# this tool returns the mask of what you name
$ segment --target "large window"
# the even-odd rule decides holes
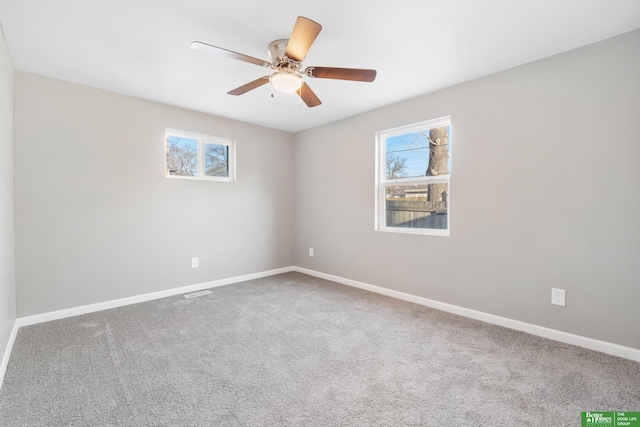
[[[450,116],[376,133],[376,229],[383,231],[449,236],[450,181],[451,159],[451,127]]]
[[[200,179],[230,182],[234,180],[234,141],[227,139],[170,129],[166,130],[166,175],[170,177]]]

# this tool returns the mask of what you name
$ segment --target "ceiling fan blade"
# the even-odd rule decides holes
[[[311,89],[303,80],[302,86],[295,92],[301,97],[304,102],[309,108],[321,105],[322,103],[315,93]]]
[[[191,48],[202,51],[242,61],[265,67],[270,67],[271,63],[266,61],[219,47],[211,45],[197,41],[191,43]]]
[[[230,95],[241,95],[249,91],[259,87],[269,82],[269,76],[264,76],[257,79],[239,87],[228,92],[226,92]]]
[[[296,61],[302,61],[321,30],[322,26],[316,22],[304,17],[300,16],[297,19],[289,39],[285,53],[286,56]]]
[[[305,70],[305,74],[311,77],[345,80],[368,82],[373,82],[375,79],[377,74],[376,70],[366,69],[339,68],[329,67],[314,67],[309,67]]]

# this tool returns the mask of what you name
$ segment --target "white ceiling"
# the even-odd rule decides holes
[[[55,0],[0,0],[0,21],[15,69],[292,132],[323,124],[565,51],[640,28],[640,0],[343,0],[339,1],[271,0]],[[288,37],[298,14],[321,23],[324,28],[311,48],[303,65],[377,69],[379,77],[372,83],[310,79],[309,84],[324,104],[311,109],[300,105],[296,95],[276,93],[271,99],[272,86],[266,85],[238,97],[230,96],[226,92],[268,73],[267,69],[247,63],[190,49],[190,43],[196,40],[268,60],[267,47],[272,40]]]

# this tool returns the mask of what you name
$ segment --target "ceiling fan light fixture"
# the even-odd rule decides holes
[[[270,75],[266,75],[227,92],[230,95],[239,96],[264,85],[270,82],[274,88],[280,92],[288,93],[297,92],[301,101],[310,108],[323,104],[306,82],[306,77],[314,78],[374,82],[376,75],[376,70],[312,66],[301,71],[301,63],[305,58],[309,49],[322,29],[321,25],[316,22],[298,15],[289,39],[278,39],[269,44],[268,51],[271,61],[266,61],[223,48],[195,41],[191,44],[192,48],[253,64],[273,70]]]
[[[289,71],[285,70],[281,70],[271,75],[270,79],[271,83],[275,88],[281,92],[288,93],[294,92],[301,87],[302,83],[302,79],[300,75],[294,72]]]

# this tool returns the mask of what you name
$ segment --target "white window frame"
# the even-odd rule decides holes
[[[390,179],[386,179],[386,138],[423,130],[446,126],[450,126],[449,143],[451,145],[451,116],[447,116],[377,132],[376,136],[375,205],[375,230],[379,231],[409,234],[444,236],[450,236],[451,200],[450,196],[451,188],[450,178],[452,170],[446,175]],[[386,208],[385,191],[387,186],[419,184],[432,184],[435,183],[447,183],[449,191],[447,195],[447,229],[410,228],[398,227],[390,227],[386,225]]]
[[[167,128],[165,131],[165,174],[167,178],[178,179],[201,180],[225,182],[234,182],[236,178],[235,175],[235,141],[231,139],[207,135],[181,130]],[[198,174],[197,176],[170,175],[169,170],[167,156],[169,148],[169,136],[174,136],[195,139],[197,142]],[[227,146],[228,177],[223,177],[209,176],[205,175],[205,165],[204,146],[209,143]]]

